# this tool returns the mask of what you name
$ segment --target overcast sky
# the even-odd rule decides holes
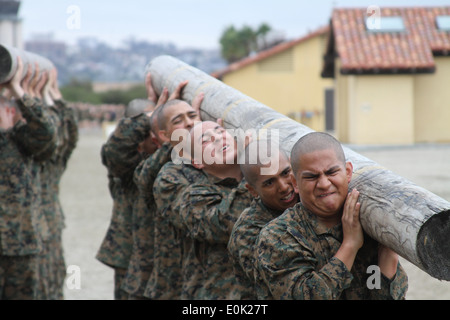
[[[24,40],[29,40],[34,34],[52,33],[55,39],[73,43],[78,37],[92,36],[114,46],[120,45],[124,39],[131,37],[156,42],[171,42],[180,47],[219,48],[219,39],[222,32],[227,26],[232,25],[239,28],[246,24],[255,28],[264,22],[269,24],[273,29],[282,32],[289,39],[297,38],[328,23],[333,7],[366,7],[370,5],[387,6],[422,6],[443,5],[450,6],[450,0],[368,0],[235,0],[120,0],[22,0],[19,14],[23,21],[23,30]]]

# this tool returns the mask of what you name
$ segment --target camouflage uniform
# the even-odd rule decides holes
[[[251,206],[244,210],[236,222],[233,228],[228,245],[228,248],[237,280],[240,285],[247,290],[241,292],[241,299],[257,299],[254,274],[254,260],[255,244],[260,231],[266,224],[284,212],[282,211],[276,211],[271,209],[264,205],[259,197],[252,201]]]
[[[40,186],[40,174],[39,169],[33,161],[32,156],[46,150],[56,149],[54,128],[46,118],[41,105],[27,95],[24,95],[23,99],[17,101],[20,110],[26,122],[20,121],[10,130],[0,132],[0,279],[0,299],[40,299],[39,266],[38,256],[43,251],[43,241],[48,238],[49,234],[47,222],[39,207],[41,201]]]
[[[63,299],[63,286],[66,273],[66,266],[64,258],[62,240],[62,231],[64,227],[64,217],[59,197],[59,186],[60,180],[66,168],[68,160],[76,146],[78,138],[78,129],[73,110],[66,107],[65,101],[58,100],[54,102],[58,108],[52,107],[47,108],[48,117],[52,122],[56,131],[56,142],[57,148],[52,152],[43,152],[33,158],[41,168],[41,180],[42,198],[41,209],[46,217],[50,233],[49,238],[44,243],[44,248],[43,253],[40,257],[40,266],[42,274],[43,298],[48,299]]]
[[[159,171],[164,164],[170,160],[170,153],[172,148],[169,143],[165,144],[153,154],[139,164],[134,173],[134,181],[139,191],[133,207],[132,227],[133,239],[133,250],[124,282],[121,287],[130,294],[130,298],[135,299],[146,299],[144,292],[147,286],[148,281],[153,268],[153,263],[155,216],[156,206],[153,194],[153,184]]]
[[[181,272],[184,247],[188,245],[189,241],[184,234],[180,233],[178,220],[178,213],[174,208],[174,203],[184,189],[191,184],[200,182],[205,180],[205,174],[201,171],[188,164],[175,164],[170,161],[165,164],[159,172],[154,184],[153,191],[157,209],[155,216],[155,235],[154,266],[145,291],[145,296],[155,299],[160,299],[164,300],[173,299],[180,299],[183,281]]]
[[[114,269],[115,273],[115,299],[128,299],[128,293],[121,289],[122,282],[125,277],[129,263],[133,247],[132,230],[132,224],[133,206],[138,194],[138,190],[133,181],[134,171],[141,161],[148,156],[138,152],[138,144],[143,141],[149,133],[150,129],[150,124],[149,119],[146,114],[141,114],[137,116],[122,119],[118,124],[116,129],[103,146],[101,151],[102,163],[107,167],[108,171],[109,184],[112,197],[114,201],[113,212],[109,228],[98,252],[95,258]]]
[[[245,179],[240,182],[233,178],[220,179],[207,174],[207,182],[198,182],[186,188],[176,202],[174,211],[179,211],[181,222],[187,237],[191,239],[190,248],[186,250],[183,260],[183,287],[182,298],[189,299],[239,299],[244,288],[237,283],[227,246],[233,226],[244,209],[250,205],[252,198],[245,186]]]
[[[365,235],[363,247],[359,249],[352,269],[348,270],[342,261],[334,257],[343,240],[343,233],[341,223],[329,229],[319,223],[317,216],[305,209],[302,204],[298,204],[287,210],[279,217],[267,224],[260,233],[257,243],[256,265],[258,270],[257,286],[266,286],[257,293],[266,292],[266,296],[259,296],[258,299],[344,299],[348,300],[363,299],[404,299],[407,289],[407,277],[402,267],[398,264],[396,275],[392,281],[381,274],[381,289],[369,289],[366,283],[369,276],[366,269],[371,265],[376,265],[378,257],[378,243]]]

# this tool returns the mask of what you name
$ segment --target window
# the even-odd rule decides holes
[[[444,31],[450,31],[450,16],[446,16],[442,15],[444,16],[437,16],[436,19],[436,25],[439,30]]]
[[[375,17],[371,16],[366,19],[366,28],[369,32],[378,33],[387,33],[402,32],[406,31],[404,23],[402,17],[395,16],[389,17]]]

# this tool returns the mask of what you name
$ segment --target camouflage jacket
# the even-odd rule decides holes
[[[122,289],[134,296],[139,297],[143,297],[153,266],[154,236],[156,204],[153,195],[153,185],[157,175],[162,166],[170,160],[170,155],[172,148],[170,144],[166,143],[153,154],[139,164],[134,173],[134,182],[138,189],[138,193],[133,205],[132,224],[132,231],[133,247],[128,268],[125,279],[122,285]]]
[[[190,248],[185,251],[183,261],[183,298],[190,299],[239,299],[244,289],[237,283],[227,247],[228,241],[234,225],[243,210],[250,205],[252,198],[245,186],[245,179],[240,182],[233,178],[220,179],[207,174],[208,181],[202,183],[197,181],[185,189],[175,203],[175,211],[179,211],[183,231],[188,238],[192,239]]]
[[[111,193],[114,201],[111,222],[96,257],[100,261],[112,267],[117,268],[127,269],[131,255],[133,246],[132,231],[132,219],[134,202],[137,197],[138,190],[133,181],[134,172],[139,163],[147,157],[138,151],[138,145],[149,134],[150,126],[149,118],[144,114],[133,117],[121,119],[115,130],[102,147],[101,154],[103,165],[107,166]]]
[[[58,105],[58,108],[52,107],[47,108],[48,117],[52,122],[56,130],[56,142],[57,148],[52,152],[43,152],[33,158],[40,163],[41,167],[42,195],[42,203],[41,208],[46,216],[52,234],[55,235],[61,232],[64,227],[64,217],[62,208],[59,198],[59,183],[67,164],[68,159],[75,148],[78,138],[78,128],[72,110],[66,107],[63,101],[58,100],[54,102]]]
[[[46,118],[41,105],[35,100],[25,95],[23,99],[18,101],[18,105],[26,122],[20,121],[10,130],[0,132],[0,250],[2,255],[15,256],[39,253],[42,249],[42,239],[48,237],[48,229],[45,218],[39,208],[41,201],[40,177],[39,168],[33,161],[32,156],[47,149],[51,149],[56,147],[55,141],[54,128]]]
[[[404,299],[407,289],[407,277],[403,269],[399,264],[393,280],[389,280],[381,274],[380,289],[368,289],[367,280],[371,274],[366,272],[369,265],[376,265],[378,257],[378,243],[366,235],[363,246],[358,252],[351,271],[347,269],[343,262],[334,257],[343,240],[343,233],[341,223],[329,229],[320,224],[316,216],[304,208],[302,204],[298,204],[287,210],[279,217],[273,220],[264,227],[260,233],[257,243],[256,264],[261,281],[256,282],[258,286],[267,286],[259,292],[266,292],[268,296],[258,296],[259,299],[343,299],[347,300],[368,299]]]
[[[154,196],[157,207],[155,214],[155,235],[154,266],[144,295],[152,299],[181,299],[181,294],[183,281],[181,269],[185,247],[188,246],[190,240],[186,239],[185,235],[180,232],[179,225],[178,212],[174,210],[174,204],[177,199],[185,188],[194,183],[198,183],[206,179],[205,174],[201,171],[188,164],[175,164],[170,161],[165,164],[159,172],[154,184],[153,191]]]
[[[136,188],[133,182],[134,172],[136,168],[142,160],[146,159],[149,156],[143,154],[138,151],[138,146],[140,142],[144,141],[149,134],[150,130],[150,122],[148,116],[145,114],[141,114],[134,117],[125,118],[120,120],[116,128],[102,148],[102,159],[103,163],[115,178],[120,178],[124,186],[136,189]]]
[[[269,222],[283,213],[269,208],[263,204],[260,198],[255,198],[252,202],[250,207],[244,210],[234,225],[228,244],[228,248],[237,280],[242,287],[247,289],[241,292],[241,299],[257,299],[255,284],[254,267],[254,262],[255,244],[261,229]]]

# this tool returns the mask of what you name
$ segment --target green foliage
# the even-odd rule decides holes
[[[147,93],[144,84],[131,87],[126,90],[110,90],[98,93],[93,90],[92,83],[88,80],[71,79],[68,85],[61,88],[61,92],[65,100],[73,102],[81,102],[95,104],[122,104],[127,105],[132,100],[138,98],[147,98]]]
[[[222,56],[228,63],[232,63],[241,59],[247,56],[252,52],[260,50],[262,48],[258,44],[258,39],[261,39],[263,43],[263,47],[265,47],[265,37],[270,30],[271,32],[271,28],[267,23],[263,23],[255,30],[245,24],[240,30],[231,25],[224,30],[219,41],[221,45],[221,52]]]
[[[132,100],[138,98],[147,98],[147,93],[144,85],[137,85],[125,90],[110,90],[103,92],[99,94],[101,98],[102,103],[111,104],[122,104],[126,105]]]
[[[94,92],[92,88],[92,83],[89,81],[72,78],[69,83],[69,84],[65,86],[60,88],[61,93],[65,100],[73,102],[81,102],[95,104],[100,104],[101,102],[99,95]]]

